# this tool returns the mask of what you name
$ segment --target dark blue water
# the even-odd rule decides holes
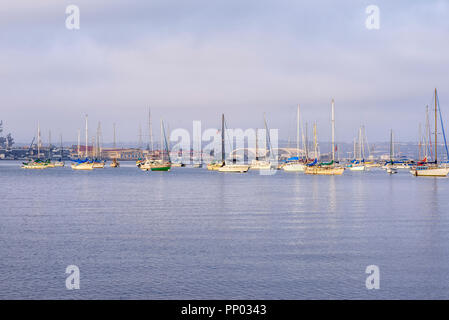
[[[41,170],[22,170],[17,162],[1,161],[0,166],[0,299],[7,299],[325,299],[352,299],[449,298],[449,178],[416,178],[405,172],[390,176],[380,169],[367,172],[346,172],[340,177],[310,176],[280,171],[271,177],[252,172],[241,174],[210,172],[205,169],[175,168],[170,172],[141,172],[131,163],[118,169],[106,168],[88,172],[76,172],[67,167]],[[374,264],[380,267],[380,290],[367,290],[365,286],[365,267]],[[67,265],[78,265],[81,275],[80,290],[67,290],[65,286]]]

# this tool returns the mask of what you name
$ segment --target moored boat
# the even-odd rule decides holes
[[[172,164],[169,153],[168,146],[165,134],[163,120],[161,120],[161,147],[160,153],[161,159],[148,159],[144,162],[140,161],[136,163],[139,168],[144,171],[170,171]],[[164,158],[164,153],[166,153],[168,158],[166,161]]]
[[[156,160],[151,162],[150,167],[151,171],[170,171],[172,165],[170,162],[161,160]]]
[[[116,160],[118,159],[114,158],[111,163],[110,166],[110,167],[115,168],[119,167],[120,165],[120,163]]]
[[[93,163],[93,168],[104,168],[105,166],[105,161],[94,160]]]
[[[87,162],[81,162],[73,163],[71,164],[71,168],[74,170],[92,170],[94,169],[93,164],[94,166],[94,163],[86,161]]]
[[[306,167],[305,172],[305,174],[316,175],[341,175],[343,174],[345,169],[342,167],[324,166],[316,165],[318,166],[314,166]]]
[[[362,164],[357,164],[359,165],[353,165],[347,168],[351,171],[363,171],[367,170],[367,167],[366,166]]]
[[[248,171],[249,169],[249,165],[241,164],[226,164],[223,166],[219,167],[217,171],[222,172],[229,172],[244,173]]]
[[[210,162],[212,163],[207,164],[207,169],[211,171],[218,171],[218,169],[224,166],[224,163],[220,162]]]
[[[288,162],[282,166],[282,168],[284,171],[291,172],[304,172],[306,168],[306,164],[298,162]]]
[[[415,176],[421,176],[446,177],[449,173],[449,168],[441,167],[437,166],[422,165],[414,167],[409,171]]]
[[[431,163],[419,163],[411,168],[410,173],[415,176],[438,177],[446,177],[449,173],[449,169],[447,165],[443,165],[439,164],[438,159],[438,114],[440,115],[441,125],[445,144],[447,156],[449,159],[449,152],[447,147],[446,140],[443,123],[441,115],[441,111],[438,100],[437,90],[436,87],[434,93],[435,111],[434,113],[435,117],[434,144],[434,161]]]
[[[251,164],[250,165],[251,170],[270,170],[272,166],[270,162],[269,161],[261,160],[252,160]]]
[[[44,169],[48,168],[48,163],[44,161],[40,161],[38,158],[37,160],[26,162],[22,163],[22,164],[21,168],[26,169]]]
[[[335,122],[334,101],[332,98],[332,158],[330,162],[324,163],[318,163],[317,140],[317,136],[316,123],[314,126],[314,145],[316,159],[311,163],[307,164],[304,173],[310,175],[342,175],[344,172],[344,167],[339,166],[335,159]]]

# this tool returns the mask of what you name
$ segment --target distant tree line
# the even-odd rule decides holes
[[[1,148],[12,147],[12,146],[14,143],[14,139],[13,139],[11,134],[9,132],[6,137],[3,137],[3,122],[4,121],[0,120],[0,146]]]

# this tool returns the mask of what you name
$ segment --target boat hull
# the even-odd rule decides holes
[[[249,169],[249,165],[224,165],[217,170],[220,172],[228,172],[243,173],[247,172]]]
[[[74,170],[93,170],[93,164],[91,163],[85,164],[87,163],[82,163],[80,164],[72,164],[71,167]]]
[[[22,165],[21,168],[26,169],[46,169],[47,167],[48,166],[40,165]]]
[[[265,161],[253,160],[250,166],[250,169],[253,170],[270,170],[272,167],[271,163],[267,161]]]
[[[367,170],[366,166],[364,165],[360,165],[362,166],[355,166],[349,167],[349,170],[352,171],[363,171]]]
[[[222,166],[223,168],[223,164],[219,163],[212,163],[207,165],[207,169],[211,171],[218,171]]]
[[[428,168],[426,169],[414,169],[410,170],[411,174],[412,174],[415,176],[419,176],[438,177],[446,177],[449,173],[449,168]]]
[[[171,168],[171,166],[167,165],[169,166],[151,166],[151,171],[169,171]]]
[[[337,168],[329,167],[331,168],[323,167],[316,167],[310,166],[312,167],[307,167],[305,170],[305,174],[316,175],[341,175],[343,174],[345,169],[343,168]]]
[[[306,168],[306,165],[301,163],[286,163],[282,168],[284,171],[289,172],[304,172]]]

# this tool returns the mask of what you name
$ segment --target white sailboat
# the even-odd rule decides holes
[[[49,160],[44,161],[40,159],[41,136],[40,129],[40,124],[38,120],[37,129],[37,157],[35,160],[31,160],[28,162],[23,163],[20,168],[27,169],[43,169],[50,168],[52,164]]]
[[[265,151],[264,160],[260,159],[259,155],[258,140],[258,129],[256,129],[256,144],[255,159],[252,160],[250,167],[250,169],[255,170],[271,170],[273,166],[271,162],[267,159],[267,150],[270,149],[270,157],[272,153],[271,150],[271,145],[269,142],[269,132],[265,116],[264,114],[264,118],[265,134],[266,132],[265,139]],[[269,146],[270,144],[270,148],[268,148]]]
[[[336,164],[335,151],[335,112],[334,99],[332,99],[331,107],[332,121],[331,119],[332,131],[332,158],[330,162],[326,163],[318,163],[319,157],[318,152],[317,131],[317,127],[315,122],[314,126],[314,139],[315,159],[313,163],[306,166],[305,174],[314,175],[342,175],[345,169]]]
[[[74,170],[92,170],[95,168],[93,167],[94,163],[90,162],[86,161],[88,162],[77,163],[73,163],[71,164],[71,168]]]
[[[306,168],[306,166],[304,162],[300,162],[300,110],[300,106],[298,103],[297,112],[297,135],[296,139],[297,147],[297,160],[289,162],[282,166],[282,169],[287,172],[304,172]],[[304,145],[304,140],[303,143]]]
[[[410,173],[416,176],[439,177],[446,177],[449,173],[449,169],[446,164],[443,166],[438,163],[438,130],[438,98],[437,91],[436,87],[434,92],[435,108],[435,119],[434,156],[434,162],[432,163],[425,164],[414,166],[410,171]],[[444,133],[444,129],[442,120],[441,118],[441,124]],[[440,119],[441,117],[441,110],[440,112]],[[447,145],[446,148],[447,151]]]
[[[365,157],[365,140],[364,127],[360,127],[359,130],[359,135],[358,148],[359,156],[357,160],[355,155],[355,159],[352,162],[348,168],[351,171],[366,171],[367,169],[367,165],[366,167],[364,159]],[[354,155],[356,150],[355,145],[355,141],[354,144]]]
[[[83,161],[78,160],[71,164],[71,168],[74,170],[93,170],[94,166],[94,163],[88,160],[88,116],[86,113],[85,118],[85,155],[86,159],[87,160]]]
[[[393,132],[391,129],[390,136],[390,161],[385,166],[386,172],[389,174],[394,174],[398,172],[397,167],[394,163],[393,159],[394,155],[394,151],[393,150],[394,146],[393,141]]]
[[[222,161],[221,166],[217,166],[217,167],[216,171],[221,172],[226,172],[243,173],[247,172],[249,170],[250,166],[245,164],[235,164],[237,163],[230,164],[226,163],[225,158],[225,125],[224,114],[222,114]],[[208,168],[209,170],[209,165]],[[215,169],[210,169],[213,170]]]

